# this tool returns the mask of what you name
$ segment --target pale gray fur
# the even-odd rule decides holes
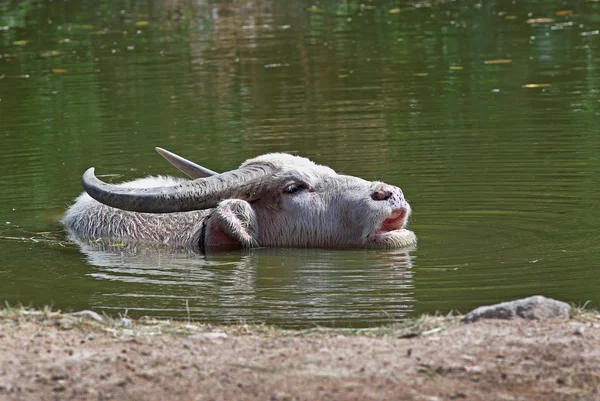
[[[215,209],[184,212],[155,214],[126,211],[103,205],[84,193],[76,201],[65,214],[63,223],[73,235],[80,239],[176,245],[202,248],[211,242],[213,232],[224,232],[245,247],[267,246],[272,247],[364,247],[397,248],[410,246],[416,242],[415,234],[403,227],[387,231],[378,230],[383,221],[399,209],[406,210],[406,222],[410,213],[410,207],[399,188],[379,182],[369,182],[357,177],[338,174],[328,167],[316,164],[306,158],[273,152],[244,162],[241,167],[267,166],[273,172],[259,181],[256,187],[241,192],[249,195],[233,199],[221,199]],[[148,177],[119,185],[125,187],[144,188],[180,185],[184,180],[168,177]],[[379,190],[386,190],[391,196],[389,200],[373,200],[372,193]],[[304,189],[292,194],[285,193],[285,188],[292,184],[302,185]],[[206,238],[203,244],[199,243],[206,219]]]
[[[109,241],[142,242],[158,244],[189,245],[198,240],[204,219],[209,214],[208,210],[195,211],[182,213],[158,214],[130,212],[110,207],[97,202],[84,192],[68,210],[62,220],[63,224],[77,237],[91,240],[104,239]],[[157,176],[159,177],[148,177],[120,184],[121,187],[140,188],[176,185],[185,180],[172,177]]]

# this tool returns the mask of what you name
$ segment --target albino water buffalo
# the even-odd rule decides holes
[[[82,181],[85,191],[67,211],[62,221],[70,234],[81,240],[103,240],[112,242],[161,244],[189,247],[202,251],[222,246],[261,247],[383,248],[399,248],[409,246],[417,242],[414,233],[404,228],[411,213],[411,209],[400,188],[380,182],[370,182],[357,177],[339,174],[330,168],[316,164],[306,158],[282,153],[266,154],[246,161],[238,169],[218,174],[162,149],[156,148],[164,157],[193,179],[187,180],[166,176],[148,177],[119,184],[107,184],[98,179],[92,167],[84,173]]]

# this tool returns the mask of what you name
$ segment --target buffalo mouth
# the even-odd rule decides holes
[[[394,211],[391,216],[387,218],[380,224],[379,231],[387,232],[397,230],[403,228],[406,223],[407,210],[403,208]]]
[[[412,245],[417,239],[411,231],[404,229],[408,219],[409,211],[405,208],[400,208],[393,211],[387,218],[383,219],[369,235],[368,240],[369,246],[382,247],[398,247]]]

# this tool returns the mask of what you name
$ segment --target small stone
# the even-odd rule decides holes
[[[580,325],[574,330],[574,334],[580,336],[584,335],[585,327],[584,325]]]
[[[142,371],[140,372],[136,372],[136,375],[141,378],[148,380],[153,380],[155,376],[154,375],[151,371]]]
[[[95,320],[99,322],[103,322],[103,318],[97,313],[93,311],[89,310],[84,310],[80,311],[71,313],[71,316],[79,318]]]
[[[483,306],[475,309],[464,316],[460,321],[464,323],[471,323],[483,318],[492,319],[512,319],[518,317],[531,320],[538,319],[548,319],[552,318],[565,319],[569,318],[570,307],[567,303],[538,295],[513,301],[505,302],[489,306]]]
[[[292,398],[288,395],[284,393],[278,392],[276,392],[271,398],[270,400],[273,401],[290,401]],[[242,387],[241,384],[237,385],[241,388]]]
[[[134,382],[133,381],[129,376],[127,376],[122,380],[121,380],[116,384],[120,387],[123,387]]]
[[[221,332],[210,332],[208,333],[204,333],[202,336],[207,339],[212,340],[223,339],[227,339],[228,337],[229,336],[225,333]]]

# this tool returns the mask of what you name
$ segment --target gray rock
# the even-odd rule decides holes
[[[567,303],[542,296],[537,295],[522,299],[497,304],[489,306],[478,307],[464,316],[460,322],[471,323],[483,318],[494,319],[512,319],[518,317],[526,319],[547,319],[551,318],[562,319],[569,319],[570,306]]]

